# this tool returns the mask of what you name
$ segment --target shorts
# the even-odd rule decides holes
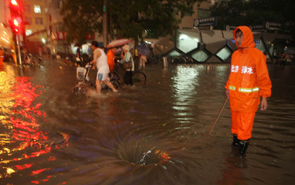
[[[109,69],[107,68],[102,68],[104,69],[99,69],[98,71],[96,80],[100,81],[104,81],[108,79],[108,77]]]

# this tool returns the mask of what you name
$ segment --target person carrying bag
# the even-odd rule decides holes
[[[123,64],[125,69],[131,69],[132,67],[132,57],[128,60],[130,61],[125,61],[124,64]]]
[[[124,54],[122,61],[121,59],[121,64],[122,62],[126,71],[124,77],[124,83],[127,85],[131,85],[132,87],[133,83],[132,76],[133,76],[134,66],[134,62],[132,56],[132,55],[129,50],[130,50],[130,49],[129,45],[125,45],[122,47]]]

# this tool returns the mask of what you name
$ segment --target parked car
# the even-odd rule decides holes
[[[13,55],[12,57],[13,53],[10,48],[0,46],[1,50],[2,49],[4,56],[4,61],[11,62],[15,61],[13,59]]]

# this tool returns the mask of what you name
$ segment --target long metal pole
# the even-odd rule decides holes
[[[20,34],[19,33],[16,35],[17,37],[16,41],[17,39],[17,45],[18,53],[19,63],[21,67],[22,65],[21,55],[20,46]]]
[[[108,39],[108,35],[107,31],[108,29],[107,25],[108,27],[107,21],[108,23],[107,16],[107,9],[108,11],[107,4],[107,0],[104,0],[104,2],[103,7],[104,5],[103,12],[104,10],[103,17],[103,44],[105,48],[107,45]]]
[[[214,127],[218,120],[227,102],[229,98],[226,98],[223,103],[223,104],[218,113],[217,116],[216,116],[214,121],[210,128],[209,133],[208,131],[207,138],[209,136],[214,128]]]

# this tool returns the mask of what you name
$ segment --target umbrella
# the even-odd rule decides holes
[[[132,41],[131,39],[118,39],[120,40],[116,40],[111,42],[107,45],[107,48],[110,48],[124,45]]]
[[[127,45],[129,45],[131,51],[134,47],[134,43],[132,42],[131,42]]]
[[[140,44],[142,45],[138,45],[137,48],[136,48],[139,54],[147,56],[148,54],[149,56],[150,50],[145,44]]]

